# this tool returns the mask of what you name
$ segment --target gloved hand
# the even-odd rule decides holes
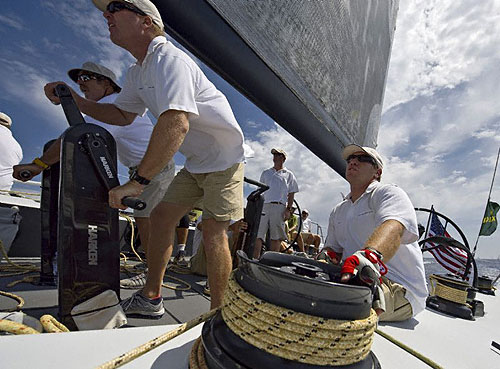
[[[372,306],[379,314],[385,310],[385,301],[383,291],[381,287],[381,275],[385,275],[387,272],[387,268],[382,261],[382,255],[374,250],[368,249],[364,249],[356,252],[345,260],[341,270],[341,282],[344,283],[348,282],[351,278],[356,277],[359,281],[373,289],[372,290],[374,295]]]

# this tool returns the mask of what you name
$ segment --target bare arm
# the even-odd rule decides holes
[[[72,96],[81,112],[90,116],[97,120],[113,125],[123,126],[131,124],[134,120],[137,114],[122,110],[112,104],[105,104],[86,99],[78,94],[68,86],[72,95]],[[59,84],[65,84],[62,82],[53,82],[45,85],[44,90],[47,97],[52,103],[57,105],[61,103],[55,92],[55,87]]]
[[[138,168],[138,174],[146,178],[151,179],[164,168],[178,150],[182,143],[189,129],[188,113],[182,111],[172,110],[168,110],[160,115],[158,121],[153,130],[147,150]]]
[[[384,222],[374,230],[372,234],[365,243],[365,247],[369,247],[378,251],[384,256],[384,261],[389,261],[396,253],[399,247],[404,230],[404,226],[399,221],[390,219]]]
[[[188,113],[182,111],[168,110],[160,115],[158,121],[153,130],[147,150],[138,168],[138,174],[144,178],[151,179],[162,170],[173,157],[181,145],[189,129]],[[121,203],[121,199],[127,196],[137,196],[141,194],[144,186],[135,181],[130,181],[123,185],[113,188],[109,193],[109,202],[110,206],[115,208],[126,209]]]
[[[287,206],[284,213],[283,218],[284,216],[284,220],[288,220],[290,218],[291,214],[291,210],[293,205],[295,192],[290,192],[292,193],[288,193],[287,200]]]
[[[43,168],[33,163],[27,164],[21,164],[13,166],[13,172],[12,176],[17,179],[23,181],[27,181],[34,177],[43,171]],[[43,154],[40,158],[42,162],[50,166],[60,161],[60,154],[61,140],[59,137]],[[31,177],[27,178],[23,178],[20,174],[24,171],[28,171],[31,173]]]

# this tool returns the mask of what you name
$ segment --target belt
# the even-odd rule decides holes
[[[272,201],[268,203],[275,204],[286,205],[283,203],[275,201]]]

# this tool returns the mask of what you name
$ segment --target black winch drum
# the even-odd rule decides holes
[[[238,251],[239,266],[234,275],[238,284],[249,293],[274,305],[311,315],[340,320],[359,320],[369,317],[372,301],[372,291],[367,287],[336,283],[340,276],[340,267],[310,259],[280,253],[266,252],[259,261],[249,259],[244,252]],[[259,369],[268,368],[315,369],[335,368],[364,369],[377,369],[381,367],[373,351],[363,360],[354,364],[339,366],[324,366],[301,363],[279,357],[266,352],[244,341],[227,326],[220,313],[205,323],[202,332],[202,340],[207,366],[211,369],[234,369],[238,368]]]
[[[369,316],[372,303],[372,291],[367,287],[337,283],[332,281],[337,280],[340,274],[340,267],[306,258],[274,252],[266,252],[259,261],[251,260],[243,253],[239,251],[239,267],[235,272],[235,277],[238,283],[249,293],[261,299],[276,305],[306,314],[341,320],[355,320],[364,319]],[[291,263],[305,263],[320,269],[315,278],[307,277],[297,274],[301,272],[300,268],[294,267]]]
[[[220,311],[217,315],[205,324],[202,330],[202,341],[205,352],[205,358],[207,365],[210,369],[240,369],[244,368],[253,369],[278,368],[301,369],[326,369],[330,368],[347,369],[377,369],[381,368],[380,363],[372,351],[364,360],[357,363],[349,365],[333,366],[324,366],[300,363],[276,356],[259,349],[247,343],[229,329],[223,320]]]

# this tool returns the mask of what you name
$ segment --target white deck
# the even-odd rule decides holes
[[[437,363],[444,368],[456,369],[487,368],[500,368],[500,354],[491,348],[491,341],[500,342],[500,297],[478,295],[476,298],[484,302],[486,315],[473,321],[445,316],[429,310],[422,312],[417,319],[400,324],[381,324],[379,328]],[[8,336],[0,338],[0,349],[1,367],[16,369],[33,368],[91,368],[104,363],[176,327],[177,325],[131,328],[115,330],[78,332],[24,336]],[[190,350],[194,340],[201,333],[201,324],[188,332],[124,366],[126,368],[153,368],[186,369]],[[409,369],[428,368],[428,366],[382,337],[376,334],[372,349],[380,361],[383,369]]]

